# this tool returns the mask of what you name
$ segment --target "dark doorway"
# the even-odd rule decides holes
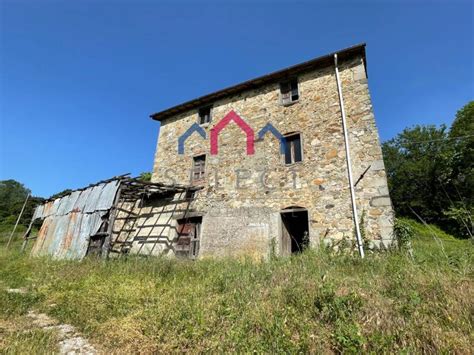
[[[103,245],[105,241],[105,235],[102,235],[98,234],[100,235],[95,235],[90,237],[88,248],[86,254],[88,256],[100,256],[102,252]]]
[[[107,232],[109,224],[109,214],[102,217],[102,222],[96,234],[91,236],[89,240],[88,248],[86,252],[86,256],[95,256],[97,257],[102,255],[102,251],[105,240],[108,234]]]
[[[288,255],[301,252],[309,246],[309,236],[308,213],[306,209],[299,207],[290,207],[281,211],[282,229],[282,241],[281,245],[282,255]]]

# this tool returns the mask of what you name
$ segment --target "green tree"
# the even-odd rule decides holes
[[[68,189],[66,189],[62,191],[54,194],[49,197],[49,199],[55,199],[63,197],[71,193],[74,190]]]
[[[474,102],[470,102],[458,112],[450,130],[445,126],[437,127],[432,125],[424,126],[416,126],[406,129],[394,138],[386,142],[382,146],[391,196],[397,214],[401,216],[409,216],[413,217],[412,208],[429,222],[438,224],[459,236],[471,236],[472,226],[474,183],[474,130]]]
[[[450,175],[447,180],[446,192],[450,197],[450,206],[445,212],[445,216],[456,222],[459,227],[457,232],[471,237],[474,233],[473,212],[474,214],[474,101],[471,101],[457,112],[456,116],[449,133],[449,137],[455,153],[452,160]]]
[[[451,181],[455,186],[461,196],[467,204],[474,205],[474,102],[473,100],[456,113],[456,117],[452,125],[449,135],[456,153],[453,158]]]
[[[150,172],[143,172],[139,175],[138,179],[140,179],[140,180],[148,182],[151,181],[152,173]]]
[[[396,210],[400,215],[412,215],[410,208],[414,209],[430,222],[438,221],[442,216],[442,207],[445,199],[441,196],[442,190],[439,180],[445,173],[452,155],[446,141],[448,134],[445,126],[438,127],[434,126],[417,126],[406,129],[395,138],[384,143],[382,147],[386,164],[390,193]]]
[[[4,180],[0,181],[0,225],[10,225],[15,223],[21,210],[26,198],[32,192],[22,184],[12,179],[8,180]],[[38,197],[32,197],[30,196],[19,224],[27,225],[30,221],[34,211],[35,206],[43,201],[43,199]]]

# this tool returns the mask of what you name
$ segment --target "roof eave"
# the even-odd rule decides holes
[[[258,87],[263,84],[292,76],[316,67],[321,67],[329,65],[333,63],[334,54],[337,54],[339,59],[342,60],[358,54],[362,55],[366,70],[367,70],[365,49],[366,43],[361,43],[326,55],[325,55],[261,76],[217,91],[197,98],[183,103],[160,112],[155,113],[149,116],[154,120],[161,121],[172,116],[213,102],[231,94],[235,94],[240,92]]]

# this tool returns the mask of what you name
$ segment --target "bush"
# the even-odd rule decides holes
[[[394,232],[397,242],[397,244],[400,250],[404,250],[411,249],[411,241],[414,236],[414,232],[409,224],[406,220],[397,218],[394,224]]]

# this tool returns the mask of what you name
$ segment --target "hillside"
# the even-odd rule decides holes
[[[384,352],[440,352],[455,351],[467,354],[474,346],[472,313],[474,295],[473,272],[474,247],[470,241],[456,239],[434,227],[429,228],[412,221],[406,221],[416,233],[412,243],[414,252],[390,252],[386,254],[370,254],[362,261],[355,255],[334,255],[324,250],[312,251],[288,258],[275,258],[268,262],[257,262],[250,260],[205,260],[190,262],[162,259],[127,258],[107,261],[89,259],[82,262],[53,261],[49,259],[32,259],[0,247],[0,352],[43,352],[57,350],[59,337],[56,331],[35,327],[28,319],[27,312],[33,310],[47,314],[61,322],[73,325],[100,351],[131,352],[207,351],[272,352],[355,352],[359,351]],[[18,250],[20,240],[16,240],[13,249]]]

